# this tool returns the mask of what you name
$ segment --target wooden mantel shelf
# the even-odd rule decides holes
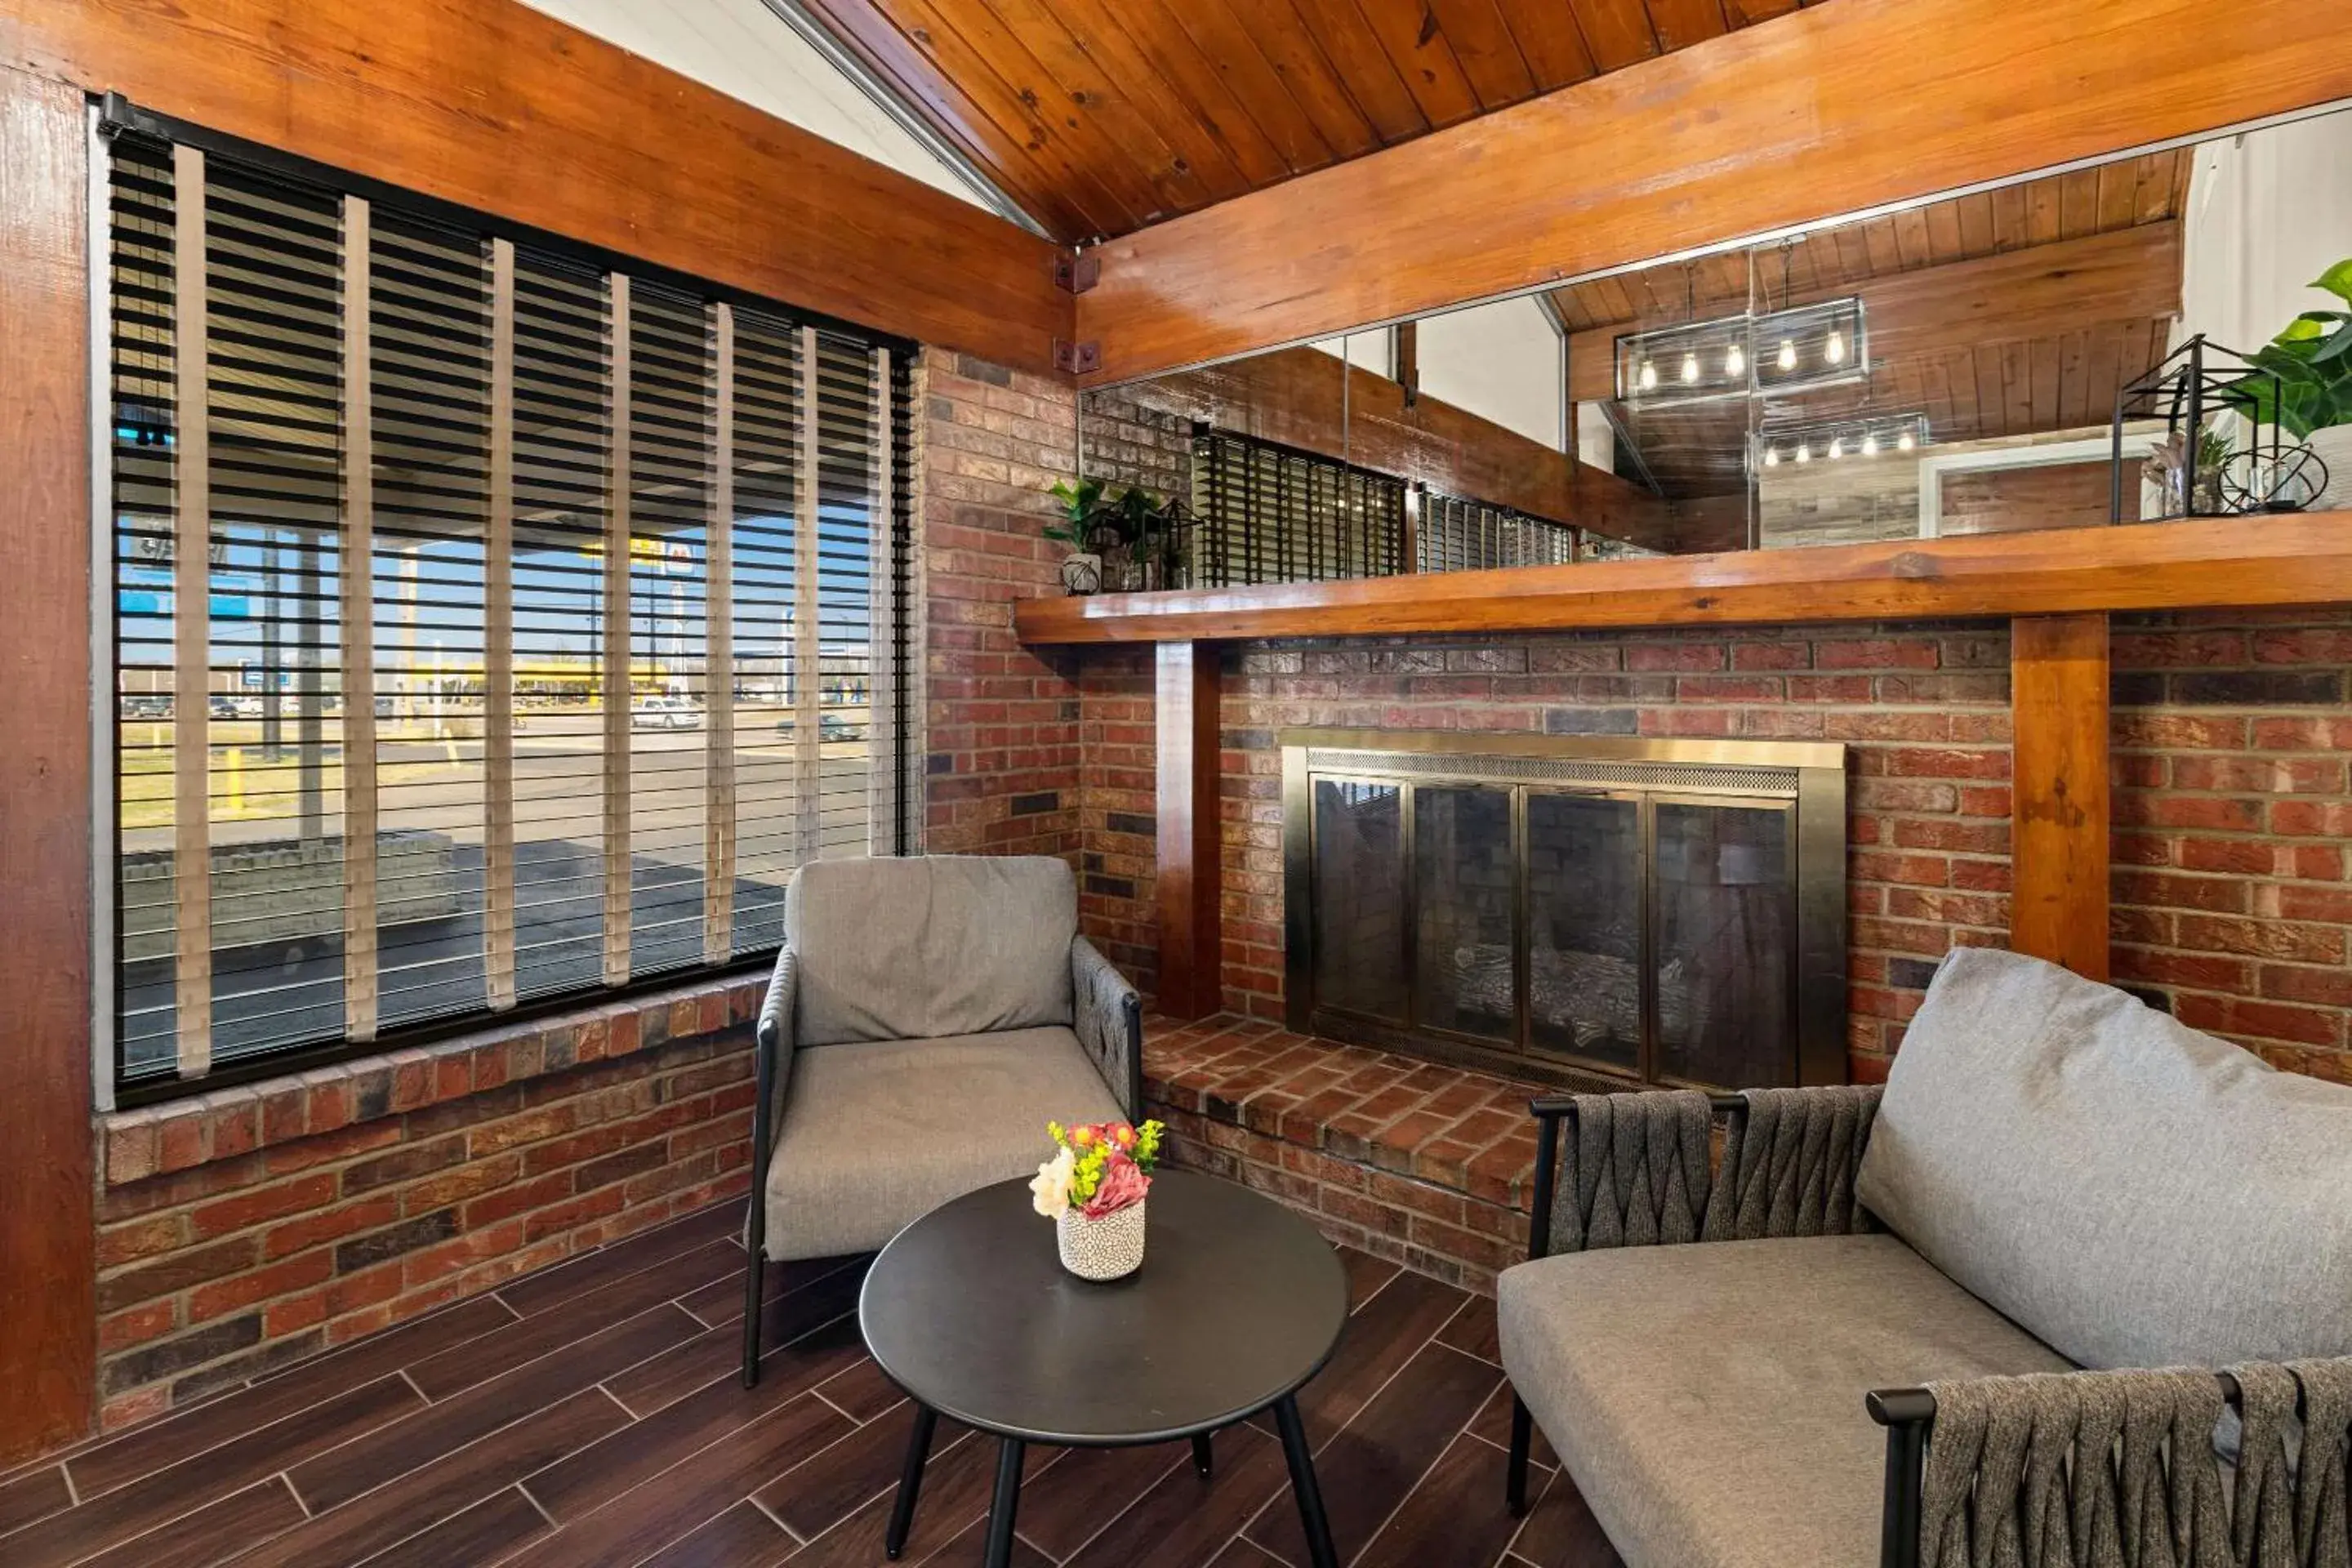
[[[2040,615],[2201,607],[2252,607],[2352,602],[2352,511],[1717,553],[1581,564],[1176,592],[1035,599],[1017,605],[1015,627],[1024,643],[1047,645],[1742,624],[1785,624]]]

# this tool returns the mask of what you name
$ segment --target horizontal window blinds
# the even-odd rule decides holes
[[[1576,559],[1576,531],[1573,528],[1483,502],[1427,491],[1422,493],[1416,541],[1419,571],[1433,572],[1570,563]]]
[[[1197,515],[1189,558],[1192,584],[1212,586],[1385,575],[1405,570],[1404,483],[1390,477],[1222,431],[1197,435],[1192,450],[1192,507]]]
[[[115,552],[118,1041],[125,1089],[177,1085],[291,1052],[325,1052],[772,951],[782,939],[783,884],[808,858],[890,851],[903,843],[908,373],[903,353],[827,324],[492,233],[419,202],[416,211],[127,131],[111,141],[109,276]]]

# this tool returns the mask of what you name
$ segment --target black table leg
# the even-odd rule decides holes
[[[1213,1453],[1211,1436],[1207,1434],[1199,1434],[1191,1438],[1194,1466],[1198,1475],[1204,1479],[1212,1477],[1213,1467]]]
[[[1308,1549],[1310,1568],[1339,1568],[1314,1468],[1311,1453],[1294,1396],[1286,1395],[1275,1406],[1280,1435]]]
[[[937,1413],[919,1401],[914,1402],[914,1423],[886,1537],[886,1555],[894,1562],[901,1555],[916,1509],[928,1455],[934,1435]]]
[[[1024,1444],[1017,1438],[1001,1438],[1000,1455],[984,1555],[985,1568],[1009,1568],[1024,1454]]]

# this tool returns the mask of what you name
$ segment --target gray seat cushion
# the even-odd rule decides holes
[[[2068,1370],[2063,1360],[1953,1284],[1891,1235],[1872,1235],[1605,1249],[1538,1259],[1507,1269],[1497,1285],[1502,1355],[1512,1381],[1629,1568],[1864,1568],[1877,1562],[1885,1435],[1864,1412],[1864,1393],[1944,1378]]]
[[[814,861],[798,868],[787,890],[786,931],[798,964],[796,1040],[801,1045],[953,1036],[1073,1022],[1072,943],[1076,934],[1076,887],[1070,868],[1059,859],[1037,857],[916,857]]]
[[[1946,960],[1902,1042],[1857,1181],[1858,1195],[1872,1212],[1944,1272],[2072,1359],[2092,1368],[2203,1366],[2352,1355],[2352,1088],[2274,1070],[2241,1047],[2189,1028],[2125,994],[2031,958],[1963,948]]]
[[[1054,1026],[948,1037],[829,1045],[798,1051],[768,1175],[765,1246],[772,1260],[819,1257],[875,1249],[909,1222],[951,1198],[998,1181],[1030,1174],[1052,1152],[1045,1123],[1118,1120],[1120,1109],[1070,1028]]]

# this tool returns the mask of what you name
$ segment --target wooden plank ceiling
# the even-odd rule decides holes
[[[1550,295],[1570,336],[1571,395],[1587,401],[1610,395],[1616,335],[1683,322],[1858,294],[1864,300],[1873,357],[1866,381],[1790,397],[1648,406],[1623,402],[1617,412],[1666,496],[1678,499],[1732,493],[1743,489],[1745,437],[1752,419],[1768,428],[1875,413],[1924,412],[1939,444],[2100,426],[2110,418],[2117,390],[2164,356],[2179,289],[2179,230],[2193,153],[2186,150],[2128,158],[1816,232],[1796,245],[1732,251],[1561,288]]]
[[[804,0],[806,6],[908,103],[1060,240],[1077,242],[1120,235],[1796,9],[1802,0]]]

